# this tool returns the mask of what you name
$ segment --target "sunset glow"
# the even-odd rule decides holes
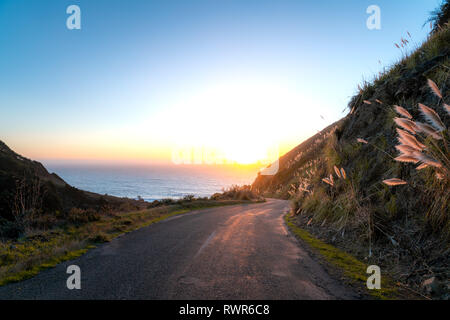
[[[268,155],[283,154],[323,128],[344,116],[349,97],[355,94],[362,76],[368,79],[378,72],[380,60],[386,65],[398,58],[398,49],[392,45],[407,29],[415,39],[422,39],[425,32],[414,22],[422,19],[411,12],[399,18],[392,2],[379,3],[387,8],[382,15],[386,26],[377,32],[366,29],[366,5],[356,1],[344,8],[340,2],[328,4],[328,10],[300,1],[262,2],[258,4],[259,14],[255,15],[253,4],[232,1],[226,5],[193,1],[189,4],[159,2],[155,8],[150,2],[131,1],[125,14],[120,1],[111,1],[107,7],[98,1],[80,1],[85,19],[81,30],[68,30],[65,23],[66,3],[43,5],[10,1],[5,9],[0,11],[0,21],[9,27],[0,32],[0,39],[17,39],[1,51],[0,68],[4,76],[0,78],[0,93],[2,100],[0,133],[3,140],[25,156],[39,160],[144,163],[173,163],[173,154],[189,150],[193,155],[206,154],[208,162],[246,163],[267,162]],[[434,6],[416,2],[417,12],[425,12]],[[286,12],[281,21],[275,12]],[[353,18],[340,17],[335,12],[341,12]],[[318,15],[325,23],[317,25]],[[363,56],[359,48],[367,48]]]

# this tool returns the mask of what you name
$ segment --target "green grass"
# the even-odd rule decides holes
[[[119,236],[153,224],[174,216],[197,210],[220,206],[248,203],[248,201],[228,200],[190,202],[186,207],[175,205],[153,208],[135,212],[120,214],[108,217],[103,217],[98,221],[88,223],[80,225],[73,225],[60,229],[56,229],[38,233],[29,238],[25,238],[15,242],[0,242],[0,286],[10,283],[24,280],[35,276],[42,270],[53,267],[62,262],[74,259],[82,255],[97,244],[110,241]]]
[[[308,244],[314,251],[319,253],[328,263],[339,270],[352,282],[361,285],[366,291],[369,294],[373,297],[379,299],[394,299],[399,297],[398,288],[394,285],[392,280],[387,276],[382,274],[381,279],[381,289],[375,289],[371,290],[367,289],[366,284],[367,279],[370,275],[366,273],[368,265],[360,261],[351,255],[316,238],[307,231],[299,227],[292,222],[288,213],[284,217],[284,218],[287,225],[291,231],[297,237]]]
[[[13,274],[8,275],[0,280],[0,286],[10,283],[17,282],[33,277],[41,271],[46,269],[51,268],[62,262],[75,259],[85,253],[91,248],[96,247],[91,245],[83,249],[75,250],[67,253],[62,256],[53,258],[54,259],[49,260],[42,264],[33,266],[31,269],[25,270],[20,271]]]

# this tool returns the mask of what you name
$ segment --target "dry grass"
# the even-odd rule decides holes
[[[286,160],[281,159],[279,173],[273,178],[257,181],[256,185],[272,196],[292,199],[292,211],[301,225],[317,236],[341,247],[358,256],[393,272],[405,285],[417,290],[424,278],[436,275],[443,279],[448,278],[448,268],[442,267],[448,264],[448,240],[450,236],[450,226],[448,215],[450,187],[448,181],[449,138],[448,131],[449,110],[448,97],[450,61],[448,57],[450,30],[448,26],[431,35],[427,41],[410,52],[406,49],[413,42],[410,36],[398,44],[404,54],[398,63],[380,73],[371,83],[366,82],[358,86],[359,92],[349,103],[350,113],[335,130],[320,135],[326,138],[319,144],[312,144],[313,138],[291,151]]]
[[[409,118],[395,118],[395,123],[399,126],[410,131],[410,133],[398,128],[397,129],[400,144],[395,147],[401,153],[395,160],[401,162],[419,163],[415,170],[421,170],[428,168],[433,172],[436,180],[433,184],[434,188],[429,192],[434,200],[430,210],[427,215],[431,220],[435,227],[445,226],[448,219],[448,213],[444,208],[449,202],[450,172],[450,158],[448,136],[448,130],[438,113],[433,109],[421,103],[418,104],[420,112],[424,118],[430,124],[415,121],[409,113],[405,113],[404,108],[397,106],[395,108],[398,113]],[[443,97],[441,91],[433,80],[428,79],[427,83],[432,92],[442,101]],[[394,178],[382,181],[389,186],[396,186],[407,182]],[[442,102],[443,111],[446,111],[446,104]]]

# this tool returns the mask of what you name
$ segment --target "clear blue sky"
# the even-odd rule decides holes
[[[342,111],[364,76],[368,80],[381,69],[378,61],[387,66],[399,59],[400,51],[392,45],[409,31],[418,44],[425,39],[428,28],[422,27],[430,12],[440,4],[438,0],[404,0],[290,1],[238,0],[216,1],[185,1],[87,0],[83,1],[47,0],[38,1],[0,0],[0,139],[25,156],[41,159],[54,158],[107,159],[117,156],[122,148],[126,154],[122,158],[164,158],[168,153],[164,148],[183,134],[179,115],[192,124],[196,112],[204,112],[207,105],[212,111],[201,120],[220,124],[221,114],[227,113],[220,101],[198,99],[204,91],[221,98],[221,92],[210,87],[218,84],[232,95],[240,89],[233,86],[238,82],[245,92],[250,82],[258,83],[253,92],[271,90],[294,97],[289,104],[264,106],[280,112],[275,121],[286,121],[284,126],[265,124],[271,117],[261,118],[259,127],[271,132],[287,149],[344,115]],[[66,7],[75,3],[81,7],[82,30],[66,29]],[[376,3],[381,9],[381,30],[367,30],[366,25],[366,7]],[[258,118],[258,105],[244,113],[247,117],[236,129],[245,135],[245,127],[252,131],[258,129],[249,122]],[[192,112],[177,113],[184,100]],[[303,102],[294,107],[297,94]],[[195,109],[198,100],[206,106]],[[248,102],[254,97],[240,97]],[[232,110],[238,113],[247,106]],[[141,148],[148,148],[147,153],[140,152]],[[265,93],[261,92],[262,99],[267,100]]]

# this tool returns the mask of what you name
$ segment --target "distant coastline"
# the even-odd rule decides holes
[[[225,188],[235,185],[251,184],[256,177],[258,171],[254,168],[250,168],[238,170],[229,168],[221,168],[201,166],[171,166],[105,165],[93,164],[87,165],[49,163],[45,165],[49,171],[55,173],[71,185],[82,190],[103,194],[134,199],[140,197],[146,201],[160,200],[166,198],[179,199],[191,194],[197,197],[208,197],[217,192],[221,192]]]

